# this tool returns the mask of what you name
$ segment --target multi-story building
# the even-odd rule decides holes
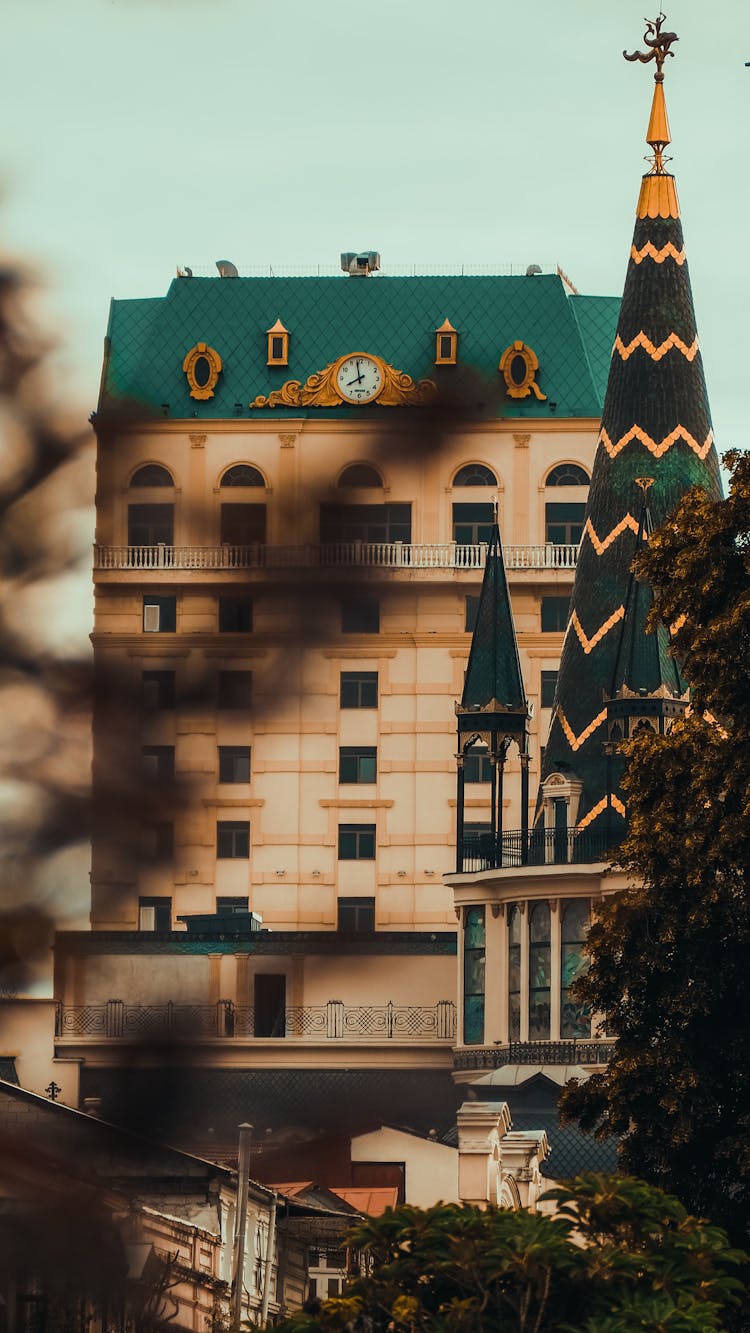
[[[596,1067],[607,1047],[569,996],[593,905],[623,880],[602,855],[623,827],[616,745],[639,724],[667,727],[683,706],[683,685],[662,642],[654,655],[643,645],[643,603],[628,568],[650,522],[645,493],[657,522],[690,483],[719,484],[673,180],[663,167],[668,131],[661,73],[666,46],[657,21],[652,44],[659,75],[647,137],[655,156],[642,188],[623,302],[579,295],[561,274],[383,277],[375,254],[347,255],[342,276],[242,278],[224,261],[214,279],[180,274],[164,298],[113,302],[96,425],[98,444],[95,658],[100,690],[96,720],[92,932],[60,934],[56,946],[57,1055],[80,1063],[80,1096],[101,1098],[107,1113],[219,1139],[245,1117],[267,1130],[270,1147],[397,1122],[425,1132],[453,1121],[458,1095],[450,1076],[502,1082],[514,1116],[540,1112],[529,1086],[513,1100],[508,1093],[536,1069],[560,1083],[568,1069]],[[476,616],[475,648],[489,668],[464,676]],[[455,702],[461,699],[461,763],[456,783]],[[483,570],[498,521],[505,555],[493,546],[480,608]]]

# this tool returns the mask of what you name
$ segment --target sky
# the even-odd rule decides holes
[[[621,293],[643,163],[653,67],[625,63],[621,50],[643,49],[643,0],[380,0],[379,5],[327,0],[39,0],[25,6],[14,0],[4,6],[0,225],[4,251],[29,263],[40,277],[40,315],[58,346],[52,364],[56,391],[84,417],[95,407],[109,299],[162,295],[180,263],[210,274],[217,259],[229,258],[245,273],[262,266],[336,266],[341,250],[379,249],[384,272],[425,265],[455,271],[465,265],[560,264],[582,293]],[[711,14],[702,0],[672,0],[665,26],[679,34],[666,85],[676,173],[718,449],[747,444],[744,398],[750,273],[745,261],[749,204],[747,129],[750,86],[750,4],[726,0]]]

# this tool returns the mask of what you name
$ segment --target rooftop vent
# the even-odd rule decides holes
[[[237,268],[231,261],[225,260],[220,260],[215,263],[221,278],[236,278],[239,276]]]
[[[341,254],[341,267],[344,272],[354,277],[367,277],[370,273],[380,270],[380,256],[378,252],[346,252]]]
[[[526,276],[533,276],[538,275],[542,273],[542,269],[539,265],[534,263],[529,265],[526,270]]]

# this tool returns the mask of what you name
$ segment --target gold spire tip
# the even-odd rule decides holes
[[[647,142],[653,151],[651,171],[644,178],[637,213],[639,217],[679,217],[679,211],[673,177],[665,171],[664,150],[671,141],[671,137],[663,89],[664,77],[663,68],[667,57],[675,55],[671,48],[679,39],[676,33],[662,31],[666,16],[661,11],[655,20],[646,20],[644,39],[647,51],[623,52],[624,58],[631,62],[636,61],[646,64],[653,60],[656,64],[654,92],[646,137]]]

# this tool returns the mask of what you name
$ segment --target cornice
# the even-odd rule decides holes
[[[384,420],[316,417],[312,419],[307,417],[262,418],[194,419],[144,419],[120,424],[101,422],[96,430],[97,437],[103,442],[129,435],[181,435],[187,441],[191,435],[201,434],[206,436],[223,434],[240,435],[339,434],[383,437]],[[468,421],[452,427],[449,434],[456,437],[469,434],[500,434],[512,436],[522,430],[524,434],[553,434],[598,433],[601,418],[523,417]],[[413,424],[400,418],[387,423],[387,434],[409,436],[413,434]]]

